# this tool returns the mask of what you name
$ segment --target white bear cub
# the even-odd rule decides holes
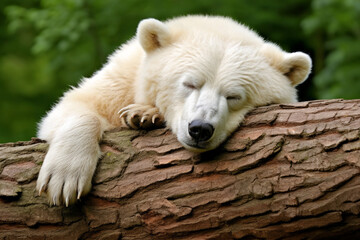
[[[40,193],[46,192],[51,205],[70,204],[90,191],[92,178],[100,155],[99,141],[104,131],[119,126],[126,126],[136,129],[148,129],[166,124],[186,148],[195,151],[206,151],[216,148],[237,128],[247,112],[255,107],[272,103],[291,103],[297,100],[295,86],[306,80],[311,68],[311,60],[308,55],[300,52],[290,53],[285,52],[276,45],[265,41],[253,31],[229,18],[212,16],[186,16],[163,22],[153,19],[144,19],[138,26],[136,37],[120,47],[109,59],[107,64],[90,78],[83,79],[79,86],[68,91],[42,121],[39,125],[38,137],[47,140],[50,145],[37,181],[37,188]]]

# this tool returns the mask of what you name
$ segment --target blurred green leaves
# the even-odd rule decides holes
[[[89,21],[86,10],[84,0],[64,0],[60,1],[52,0],[41,0],[41,8],[30,8],[30,9],[18,6],[9,6],[4,10],[10,20],[9,31],[13,33],[18,31],[25,26],[31,25],[35,27],[39,34],[35,37],[35,41],[33,45],[32,49],[35,54],[43,53],[51,49],[55,49],[59,51],[65,51],[80,38],[81,34],[87,31],[89,25]]]
[[[316,75],[314,79],[316,90],[315,94],[317,98],[346,98],[348,99],[360,97],[360,1],[356,0],[313,0],[312,5],[312,14],[303,21],[303,28],[310,38],[313,38],[315,43],[319,43],[314,45],[317,62]]]

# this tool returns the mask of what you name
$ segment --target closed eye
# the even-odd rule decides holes
[[[240,100],[243,98],[240,96],[227,96],[226,99],[229,100]]]
[[[187,88],[192,90],[196,90],[197,88],[195,85],[189,82],[183,82],[183,85]]]
[[[233,110],[237,110],[241,108],[243,106],[245,98],[246,97],[241,94],[235,94],[237,95],[232,95],[226,96],[227,103],[229,108]]]

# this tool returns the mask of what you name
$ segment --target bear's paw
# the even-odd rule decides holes
[[[126,125],[132,129],[148,129],[159,128],[163,127],[165,123],[164,118],[160,113],[158,108],[150,105],[135,104],[131,104],[126,107],[122,108],[118,113],[124,125]]]
[[[74,203],[82,196],[87,194],[91,188],[91,180],[95,169],[98,156],[96,152],[85,154],[84,152],[80,154],[75,154],[73,149],[67,149],[65,150],[56,146],[51,146],[46,156],[38,177],[37,184],[37,189],[40,195],[45,191],[50,205],[60,205],[64,204],[67,206]],[[79,146],[74,146],[75,148]]]

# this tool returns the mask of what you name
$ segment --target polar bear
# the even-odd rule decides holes
[[[138,26],[136,37],[124,44],[110,56],[103,68],[91,77],[83,79],[79,86],[68,91],[39,124],[38,137],[45,140],[50,144],[37,180],[37,189],[39,193],[46,192],[51,205],[70,204],[90,191],[92,178],[101,152],[98,143],[104,131],[120,126],[146,129],[162,126],[164,122],[171,129],[183,146],[193,151],[206,151],[216,148],[237,128],[247,112],[255,107],[272,103],[290,103],[298,101],[295,86],[306,79],[311,69],[311,58],[302,52],[287,53],[275,44],[266,41],[247,27],[227,17],[194,15],[176,18],[163,22],[153,19],[142,20]]]

